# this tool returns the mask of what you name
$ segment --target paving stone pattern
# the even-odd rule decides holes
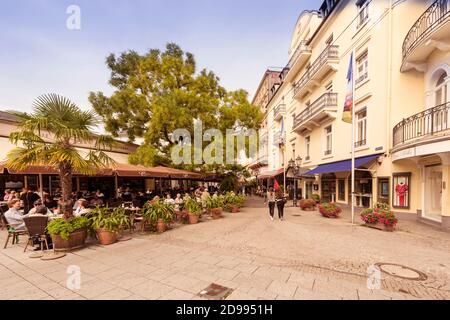
[[[450,299],[450,234],[410,221],[400,221],[397,232],[389,233],[364,227],[359,224],[351,225],[348,210],[344,210],[344,216],[339,220],[322,218],[318,212],[301,212],[299,208],[287,207],[284,221],[271,221],[261,199],[252,197],[241,213],[224,213],[224,219],[216,220],[204,219],[199,225],[175,225],[173,229],[161,235],[133,233],[132,240],[108,246],[91,245],[84,249],[69,254],[60,260],[44,261],[28,258],[31,252],[23,253],[25,238],[17,245],[0,250],[0,299],[59,300],[91,299],[124,300],[154,299],[177,300],[203,300],[198,294],[213,283],[233,289],[227,300],[245,300],[250,299],[273,300],[307,299],[330,300]],[[368,267],[377,263],[393,263],[403,265],[424,272],[427,276],[426,281],[413,281],[382,274],[381,289],[372,291],[367,288]],[[66,288],[68,266],[79,266],[81,270],[81,285],[79,290]],[[4,243],[6,234],[3,229],[0,233],[0,243]]]

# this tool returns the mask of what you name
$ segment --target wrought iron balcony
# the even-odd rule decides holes
[[[262,132],[260,132],[260,143],[263,143],[268,141],[268,132],[266,131]]]
[[[450,0],[437,0],[422,14],[410,30],[405,38],[402,49],[403,59],[402,71],[406,71],[413,68],[421,69],[420,65],[436,47],[441,48],[450,46],[447,39],[450,31],[450,4]]]
[[[319,86],[321,81],[328,72],[333,71],[337,71],[337,65],[339,62],[339,46],[331,45],[333,46],[328,46],[307,70],[301,78],[295,85],[294,92],[294,96],[296,99],[300,99],[307,93],[311,91],[315,87]]]
[[[264,167],[268,166],[268,156],[267,149],[259,154],[258,158],[249,165],[249,168],[255,170]]]
[[[295,117],[293,129],[297,132],[302,133],[306,131],[312,131],[312,127],[319,126],[325,121],[336,117],[338,106],[338,93],[327,92],[309,106],[306,107],[299,115]]]
[[[312,52],[311,47],[306,44],[309,42],[305,40],[300,42],[300,43],[291,57],[285,69],[288,70],[284,78],[285,81],[289,81],[293,80],[295,76],[309,59]]]
[[[449,116],[450,102],[442,105],[431,108],[405,119],[394,127],[393,132],[393,147],[395,148],[405,144],[416,142],[424,140],[448,133],[450,133],[450,120]]]
[[[273,141],[273,145],[278,147],[284,145],[285,143],[285,132],[281,133],[281,131],[277,131],[279,132],[274,133]]]
[[[275,106],[274,113],[274,120],[276,121],[280,121],[282,119],[285,114],[286,110],[286,106],[284,102],[281,102],[276,108]]]
[[[266,150],[265,154],[263,154],[258,157],[258,161],[261,165],[266,166],[268,165],[268,155]]]

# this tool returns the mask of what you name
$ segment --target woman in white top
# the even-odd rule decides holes
[[[79,199],[77,202],[77,206],[74,212],[74,216],[77,217],[81,216],[90,212],[92,211],[88,208],[89,204],[87,200],[83,199]]]
[[[181,208],[183,204],[184,201],[183,200],[181,197],[181,194],[177,194],[177,195],[174,201],[175,205],[175,210],[177,211],[181,210]]]
[[[167,193],[166,198],[164,202],[167,204],[173,204],[171,205],[175,204],[175,202],[173,198],[172,198],[170,194],[168,194]]]

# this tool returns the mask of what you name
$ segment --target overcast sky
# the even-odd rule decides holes
[[[305,0],[96,0],[1,0],[0,16],[0,110],[13,109],[29,112],[33,100],[41,94],[53,92],[67,96],[83,108],[90,108],[87,98],[89,91],[102,91],[110,95],[112,88],[108,85],[109,73],[105,65],[105,57],[110,53],[118,53],[131,49],[144,53],[151,48],[163,49],[167,42],[177,42],[184,50],[194,53],[199,68],[206,68],[215,72],[221,79],[221,84],[230,90],[242,88],[249,92],[251,99],[266,68],[284,66],[288,59],[288,51],[294,26],[300,13],[305,9],[318,9],[320,1]],[[65,12],[70,5],[77,5],[81,10],[81,30],[69,30],[66,23],[70,15]]]

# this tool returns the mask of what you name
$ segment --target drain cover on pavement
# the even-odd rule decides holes
[[[301,217],[301,215],[299,214],[294,214],[291,216],[296,217]]]
[[[227,298],[232,292],[234,290],[213,283],[205,289],[199,293],[199,296],[205,298],[212,300],[223,300]]]
[[[410,280],[419,281],[423,281],[428,279],[426,278],[428,278],[426,274],[420,271],[404,266],[396,264],[382,263],[377,263],[376,266],[378,266],[382,272],[383,272],[394,277]]]

